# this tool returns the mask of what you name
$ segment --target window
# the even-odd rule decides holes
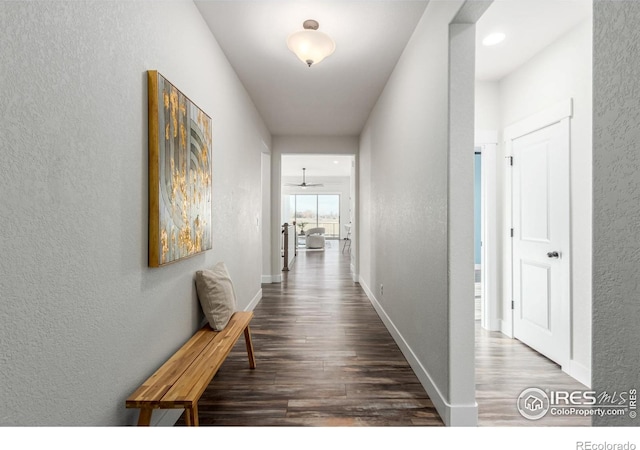
[[[340,195],[289,195],[289,201],[290,221],[296,221],[298,232],[312,228],[319,227],[324,227],[326,239],[339,239],[340,225]]]

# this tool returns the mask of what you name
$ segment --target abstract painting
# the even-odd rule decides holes
[[[158,267],[212,249],[211,213],[212,209],[211,151],[212,145],[212,119],[157,71],[148,71],[149,145],[149,267]]]

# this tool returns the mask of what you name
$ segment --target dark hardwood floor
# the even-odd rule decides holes
[[[342,253],[337,240],[325,251],[301,251],[291,271],[284,273],[283,283],[263,285],[263,298],[255,309],[251,328],[257,363],[256,370],[249,370],[244,342],[241,338],[199,401],[200,426],[437,426],[444,425],[431,401],[359,285],[353,282],[349,270],[349,256]],[[479,411],[478,426],[589,426],[591,419],[572,416],[544,418],[538,421],[527,420],[517,412],[516,403],[519,393],[528,386],[546,389],[586,389],[581,384],[562,372],[558,366],[520,342],[482,329],[476,322],[476,393]],[[184,416],[175,425],[184,426]]]
[[[359,285],[353,282],[349,270],[349,256],[342,253],[337,241],[332,241],[326,251],[301,251],[291,271],[284,273],[283,283],[263,285],[263,298],[255,309],[251,328],[257,363],[256,370],[249,370],[243,339],[239,341],[199,401],[200,426],[439,426],[443,423],[425,391]],[[183,416],[176,425],[184,425]]]

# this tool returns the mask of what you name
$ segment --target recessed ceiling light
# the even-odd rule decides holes
[[[499,32],[495,32],[490,34],[483,39],[482,44],[485,46],[492,46],[498,44],[504,40],[506,36],[504,33]]]
[[[335,160],[332,162],[335,164],[339,164],[339,161]]]

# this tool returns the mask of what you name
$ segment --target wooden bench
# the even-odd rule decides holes
[[[235,312],[224,330],[216,332],[207,324],[198,331],[126,400],[126,408],[140,408],[138,426],[149,426],[153,409],[170,409],[185,408],[186,426],[198,426],[198,400],[240,337],[244,333],[250,368],[254,370],[256,366],[249,326],[254,312]]]

